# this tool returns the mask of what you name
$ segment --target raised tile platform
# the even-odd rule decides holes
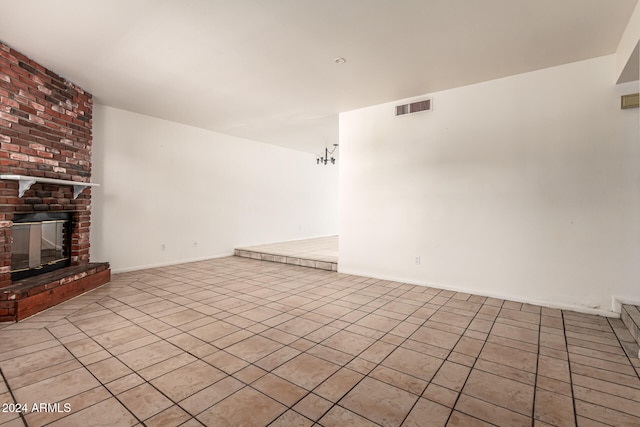
[[[302,266],[331,271],[337,271],[338,259],[338,236],[328,236],[309,239],[299,240],[236,248],[234,252],[236,256],[266,261]]]
[[[640,358],[640,307],[633,305],[629,305],[623,304],[621,314],[621,320],[626,327],[629,332],[635,343],[635,347],[632,349],[635,351],[635,355]],[[624,341],[622,341],[624,345]]]

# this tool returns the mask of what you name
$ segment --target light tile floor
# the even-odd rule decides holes
[[[611,327],[620,327],[621,321],[460,293],[230,256],[220,259],[116,275],[110,284],[21,322],[0,325],[0,401],[5,404],[0,415],[0,426],[239,426],[444,426],[640,425],[640,362],[627,356]],[[10,412],[14,400],[27,406],[27,413]],[[58,403],[59,407],[40,405]]]

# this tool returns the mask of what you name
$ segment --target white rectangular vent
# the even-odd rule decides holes
[[[396,106],[396,116],[398,116],[420,112],[425,111],[431,111],[431,99],[425,99],[427,100],[417,101],[412,103],[400,105]]]

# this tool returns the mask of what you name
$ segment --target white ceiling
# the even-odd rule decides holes
[[[613,53],[638,0],[90,0],[0,0],[0,40],[91,92],[99,103],[233,135],[318,153],[326,144],[337,142],[337,116],[339,112]],[[334,64],[335,57],[346,57],[346,64]]]

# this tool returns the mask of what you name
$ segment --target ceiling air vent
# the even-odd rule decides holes
[[[431,99],[425,99],[427,100],[417,101],[412,103],[400,105],[396,106],[396,116],[400,116],[424,111],[431,111]]]

